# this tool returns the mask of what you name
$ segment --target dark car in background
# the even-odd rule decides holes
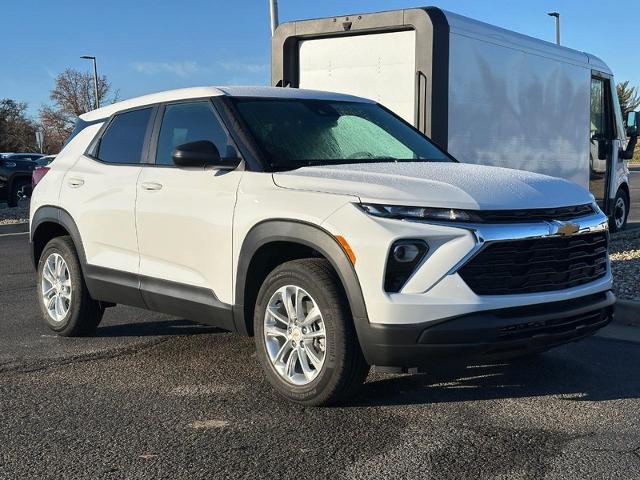
[[[37,165],[37,160],[45,156],[44,154],[34,153],[15,153],[0,158],[0,202],[6,202],[9,207],[16,207],[22,195],[28,194],[30,192],[32,180],[32,174]],[[25,188],[29,191],[25,193]]]
[[[19,160],[28,160],[35,161],[45,156],[45,154],[39,153],[33,153],[25,152],[27,153],[22,152],[24,153],[12,153],[5,156],[4,159]]]

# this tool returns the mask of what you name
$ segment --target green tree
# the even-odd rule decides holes
[[[630,111],[636,111],[640,105],[640,99],[637,87],[629,86],[629,80],[616,84],[616,88],[620,105],[623,115]]]
[[[638,88],[630,85],[630,81],[619,82],[616,86],[617,93],[623,117],[625,117],[627,112],[632,111],[637,111],[640,106],[640,98]],[[632,162],[636,163],[640,163],[640,145],[635,150]]]
[[[36,151],[36,141],[35,136],[36,126],[26,115],[27,104],[23,102],[17,102],[8,98],[0,100],[0,151],[10,152],[23,151]]]

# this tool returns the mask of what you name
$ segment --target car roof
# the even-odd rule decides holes
[[[376,103],[371,100],[344,94],[302,89],[258,86],[232,86],[218,87],[211,86],[207,87],[196,87],[179,89],[160,92],[133,98],[99,108],[81,115],[80,119],[87,122],[92,122],[107,118],[117,112],[147,105],[152,105],[157,103],[199,98],[222,96],[239,97],[277,98],[290,99],[308,99],[361,102],[366,103]]]

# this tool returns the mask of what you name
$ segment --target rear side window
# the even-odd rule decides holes
[[[134,164],[142,162],[142,155],[145,137],[151,114],[153,108],[146,108],[116,115],[110,123],[99,143],[96,157],[103,162],[117,164]]]

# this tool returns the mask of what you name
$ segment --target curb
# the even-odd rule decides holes
[[[23,223],[18,223],[6,224],[0,225],[0,235],[9,234],[21,233],[25,233],[29,232],[29,222],[21,222]]]
[[[621,325],[636,327],[640,327],[640,301],[626,300],[618,300],[615,305],[615,310],[614,323]]]

